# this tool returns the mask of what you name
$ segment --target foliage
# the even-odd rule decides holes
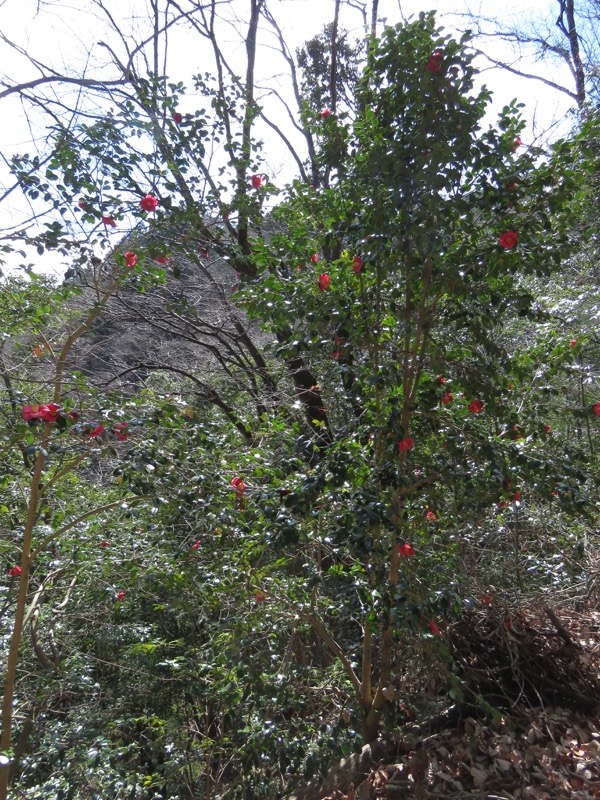
[[[207,105],[183,123],[173,116],[184,88],[153,76],[137,83],[136,101],[125,100],[104,119],[58,135],[55,159],[42,178],[25,159],[14,165],[27,193],[45,192],[61,208],[76,203],[82,222],[100,233],[131,215],[135,230],[106,262],[80,271],[80,283],[56,289],[37,279],[7,284],[0,311],[15,344],[5,350],[3,448],[7,494],[3,551],[23,572],[7,578],[2,638],[18,642],[26,618],[34,649],[23,648],[16,680],[15,774],[23,797],[271,797],[284,791],[291,776],[320,773],[334,749],[345,752],[402,723],[407,677],[445,676],[415,703],[435,707],[437,690],[460,696],[444,634],[466,610],[494,602],[489,587],[517,603],[526,592],[550,593],[581,580],[587,527],[597,512],[597,404],[592,327],[577,329],[560,315],[563,299],[539,295],[579,263],[573,245],[573,216],[589,204],[581,167],[590,175],[596,161],[588,132],[546,154],[520,148],[520,105],[503,108],[496,127],[484,127],[489,92],[475,89],[475,70],[467,42],[442,35],[432,15],[423,15],[372,40],[355,96],[356,113],[309,120],[319,130],[315,161],[327,181],[292,181],[270,215],[261,205],[271,190],[252,178],[260,151],[239,100],[247,97],[239,83],[197,81]],[[180,345],[168,363],[147,362],[143,389],[74,372],[68,354],[114,299],[137,312],[149,331],[166,329]],[[237,268],[241,289],[225,302],[219,327],[201,315],[190,273],[210,278],[214,252]],[[219,181],[206,177],[205,138],[222,138],[229,160]],[[184,362],[184,346],[204,348],[211,335],[220,369]],[[65,222],[42,239],[39,246],[62,247],[72,233]],[[248,316],[267,333],[259,349]],[[211,188],[197,203],[205,179]]]

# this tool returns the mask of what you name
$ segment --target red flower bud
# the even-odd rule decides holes
[[[352,266],[353,271],[355,274],[359,274],[362,270],[363,266],[363,262],[361,258],[359,256],[355,256],[353,259]]]
[[[179,112],[173,112],[171,116],[172,116],[172,120],[177,124],[180,124],[183,120],[183,115]]]
[[[241,497],[245,494],[246,486],[242,478],[237,476],[231,480],[231,485],[235,490],[237,496]]]
[[[594,404],[593,408],[593,412],[595,415],[600,417],[600,402],[598,402]]]
[[[414,444],[414,440],[410,437],[405,437],[400,440],[398,448],[400,452],[413,450]]]
[[[329,108],[327,107],[326,107],[321,110],[320,115],[321,119],[325,119],[330,116],[331,112]]]
[[[442,403],[445,405],[452,403],[453,399],[453,394],[449,392],[448,392],[444,394],[443,394],[441,398]]]
[[[577,340],[575,338],[571,338],[569,343],[571,348],[575,348],[577,344]]]
[[[102,216],[101,221],[105,226],[115,228],[117,225],[116,221],[114,220],[113,216]]]
[[[425,517],[428,522],[433,522],[437,521],[437,515],[432,511],[427,511]]]
[[[261,591],[257,591],[255,594],[255,601],[258,603],[263,603],[266,601],[266,597],[265,593]]]
[[[428,625],[428,627],[432,634],[437,635],[441,635],[441,631],[437,624],[436,624],[434,620],[429,620]]]
[[[330,283],[330,279],[328,274],[323,274],[320,275],[318,283],[319,288],[322,292],[328,289]]]
[[[121,591],[116,594],[116,599],[119,603],[120,602],[125,599],[126,595],[126,593],[125,591]]]
[[[410,544],[406,543],[398,545],[398,552],[402,558],[408,558],[414,555],[414,547]]]
[[[18,577],[22,574],[22,570],[21,566],[14,566],[8,570],[8,576],[12,578],[14,577]]]
[[[263,180],[261,176],[262,175],[256,174],[251,177],[251,184],[253,188],[257,189],[261,187],[263,183]]]
[[[129,251],[124,254],[126,268],[130,268],[134,267],[137,263],[137,256],[135,252]]]

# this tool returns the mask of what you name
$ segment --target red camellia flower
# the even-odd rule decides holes
[[[441,385],[443,385],[446,383],[446,379],[441,375],[437,375],[436,378],[437,382]]]
[[[398,552],[402,558],[408,558],[414,555],[414,547],[410,544],[406,543],[404,544],[398,545]]]
[[[199,549],[201,545],[201,541],[200,540],[196,540],[191,546],[191,549],[195,551]]]
[[[49,403],[45,405],[27,405],[22,408],[22,418],[26,421],[38,420],[40,419],[49,423],[54,423],[59,415],[60,407],[54,403]]]
[[[324,273],[320,275],[318,283],[319,288],[322,292],[328,289],[330,283],[330,279],[328,274]]]
[[[483,402],[478,399],[474,399],[468,406],[469,411],[472,413],[480,413],[483,409]]]
[[[426,515],[425,516],[426,520],[430,522],[435,522],[437,519],[437,515],[432,511],[427,511]]]
[[[320,258],[318,253],[315,252],[311,257],[310,261],[314,264],[318,263],[319,259]]]
[[[152,194],[148,194],[144,196],[140,202],[140,206],[144,211],[151,212],[155,211],[159,203],[158,199]]]
[[[552,427],[549,425],[545,425],[544,424],[543,429],[545,433],[549,433],[552,431]]]
[[[256,174],[251,177],[251,183],[253,188],[257,189],[261,187],[263,183],[262,175]]]
[[[37,420],[41,418],[39,413],[40,405],[27,405],[22,408],[22,418],[26,421]]]
[[[428,625],[429,630],[435,635],[441,635],[441,631],[440,629],[434,620],[429,620]]]
[[[352,266],[353,271],[355,274],[359,274],[362,270],[363,266],[363,262],[361,258],[359,256],[355,256],[353,259]]]
[[[517,136],[515,140],[514,139],[513,149],[516,150],[521,146],[522,142],[522,140],[520,136]]]
[[[159,256],[155,258],[155,261],[160,264],[165,265],[169,263],[169,259],[168,257],[163,255],[164,256]]]
[[[100,542],[98,546],[103,549],[105,549],[109,547],[109,542],[105,540],[104,540]]]
[[[575,348],[577,344],[577,340],[575,338],[571,338],[569,343],[571,348]]]
[[[326,107],[321,110],[320,115],[321,119],[325,119],[330,116],[331,112],[329,108],[327,107]]]
[[[127,441],[129,434],[128,426],[127,422],[119,422],[114,425],[113,430],[116,437],[119,441]]]
[[[519,238],[518,233],[512,229],[501,234],[498,241],[499,245],[504,249],[513,249],[517,245]]]
[[[398,448],[400,452],[413,450],[414,445],[414,440],[410,437],[405,437],[400,440]]]
[[[180,124],[183,120],[183,115],[179,112],[173,112],[172,115],[172,119],[176,124]]]
[[[453,394],[449,392],[448,392],[444,394],[443,394],[441,398],[442,403],[445,405],[452,403],[453,399]]]
[[[427,62],[425,66],[426,70],[432,73],[439,73],[442,67],[443,59],[443,54],[441,50],[436,50],[430,57]]]
[[[593,412],[595,415],[600,417],[600,402],[598,402],[594,404],[593,408]]]
[[[39,412],[40,418],[46,422],[53,423],[55,422],[60,412],[60,408],[57,404],[53,403],[49,403],[39,407]]]
[[[266,597],[265,593],[261,591],[257,591],[255,594],[255,599],[257,603],[263,603],[266,601]]]
[[[89,438],[97,438],[102,435],[105,429],[104,428],[101,424],[98,424],[95,428],[88,433]]]
[[[236,494],[240,497],[244,495],[246,488],[246,486],[242,478],[237,476],[231,480],[231,485],[235,490]]]
[[[67,413],[68,418],[75,422],[79,419],[80,415],[80,412],[76,410],[73,410]]]
[[[79,208],[85,211],[89,210],[89,205],[84,199],[80,199],[78,203]]]
[[[137,263],[137,256],[135,252],[129,251],[124,253],[126,267],[130,268],[134,267]]]
[[[102,216],[101,221],[105,226],[115,228],[117,225],[116,221],[115,221],[113,216]]]
[[[126,595],[126,593],[125,591],[121,591],[116,594],[116,599],[119,603],[120,602],[125,599]]]
[[[22,570],[21,566],[14,566],[8,570],[8,576],[12,578],[13,577],[18,577],[22,574]]]

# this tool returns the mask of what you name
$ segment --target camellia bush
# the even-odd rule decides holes
[[[549,502],[556,491],[577,504],[579,476],[575,466],[557,468],[542,416],[524,402],[523,388],[534,379],[534,365],[508,347],[505,335],[510,319],[535,318],[534,299],[526,281],[551,275],[569,251],[565,218],[555,212],[570,189],[553,164],[523,147],[518,103],[504,109],[496,128],[487,128],[482,121],[490,98],[485,89],[475,92],[472,58],[462,43],[440,35],[432,18],[424,15],[415,23],[387,30],[371,50],[358,92],[358,117],[349,125],[330,114],[322,123],[325,135],[347,143],[330,164],[337,177],[330,188],[318,191],[296,183],[274,215],[281,230],[264,242],[261,256],[267,265],[260,280],[246,285],[243,299],[250,313],[279,327],[283,318],[297,320],[278,352],[304,355],[318,366],[327,416],[320,439],[306,445],[323,450],[308,487],[303,483],[283,502],[291,514],[302,513],[303,536],[327,551],[327,570],[315,562],[307,572],[302,612],[334,656],[340,660],[361,711],[364,741],[376,738],[385,712],[391,708],[408,663],[402,653],[413,649],[406,639],[438,637],[472,592],[463,557],[497,512],[513,516],[531,494]],[[512,538],[502,547],[518,589],[522,587],[521,545]],[[324,142],[323,158],[332,155]]]

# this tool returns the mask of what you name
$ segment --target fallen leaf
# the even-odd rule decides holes
[[[475,784],[476,788],[481,789],[484,785],[486,781],[489,776],[487,772],[476,767],[471,767],[470,772]]]

